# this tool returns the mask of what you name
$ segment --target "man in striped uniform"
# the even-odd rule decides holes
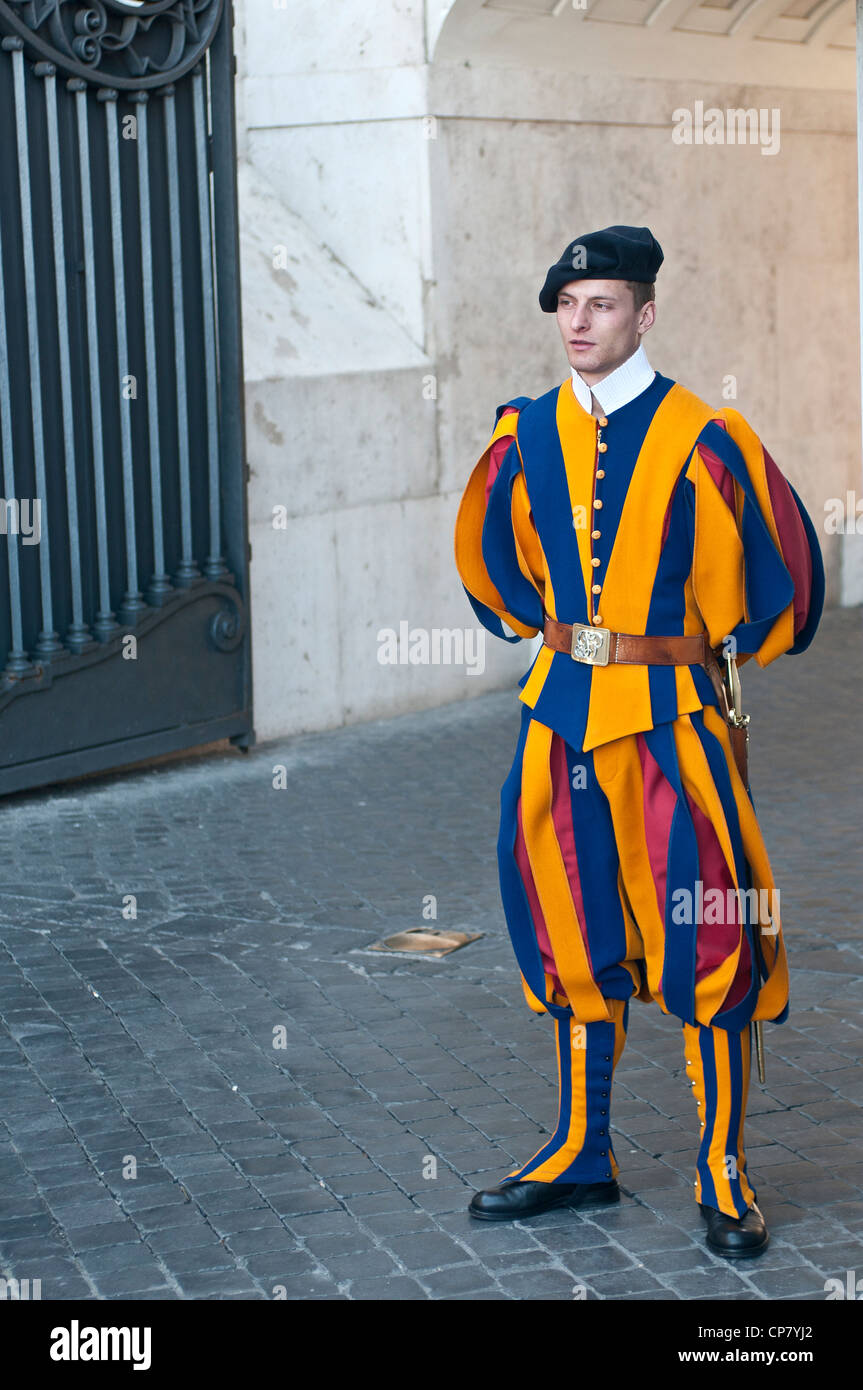
[[[610,1124],[613,1070],[623,1050],[632,995],[681,1019],[686,1070],[695,1095],[700,1138],[694,1186],[711,1249],[728,1257],[753,1256],[765,1249],[769,1238],[746,1168],[743,1131],[750,1071],[750,1020],[784,1021],[788,1011],[788,970],[774,881],[751,797],[732,744],[721,670],[755,657],[759,666],[809,646],[822,612],[825,579],[818,539],[800,498],[737,410],[714,408],[649,366],[641,340],[655,320],[654,279],[664,255],[648,229],[616,226],[576,239],[549,271],[539,305],[556,316],[572,373],[537,400],[517,397],[498,408],[495,429],[465,488],[456,525],[456,565],[474,610],[487,629],[511,642],[543,633],[544,642],[521,684],[522,725],[514,762],[502,791],[498,855],[502,898],[527,1004],[555,1021],[560,1089],[559,1122],[547,1144],[494,1188],[474,1194],[470,1214],[488,1220],[519,1219],[564,1202],[578,1206],[619,1200]]]

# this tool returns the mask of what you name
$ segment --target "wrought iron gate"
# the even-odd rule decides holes
[[[249,608],[239,285],[231,0],[0,0],[0,483],[0,769],[0,794],[227,737],[243,746],[252,742]]]

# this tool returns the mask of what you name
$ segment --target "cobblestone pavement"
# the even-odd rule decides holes
[[[526,1009],[500,908],[494,850],[500,785],[512,759],[520,709],[515,689],[427,713],[258,747],[245,757],[233,750],[8,798],[1,804],[3,843],[0,996],[0,1274],[42,1281],[42,1298],[569,1299],[584,1285],[588,1298],[824,1300],[826,1278],[863,1270],[863,1077],[861,1058],[860,704],[863,652],[860,609],[830,612],[810,653],[744,672],[745,703],[753,715],[752,785],[781,893],[792,972],[792,1017],[781,1029],[767,1025],[767,1086],[753,1079],[746,1141],[750,1171],[774,1238],[767,1254],[740,1266],[708,1254],[692,1190],[697,1118],[683,1067],[681,1027],[654,1007],[633,1003],[628,1044],[615,1079],[614,1133],[624,1195],[618,1208],[581,1214],[562,1209],[517,1225],[480,1226],[465,1211],[472,1189],[493,1184],[536,1149],[557,1118],[551,1023]],[[381,934],[421,923],[425,894],[437,896],[439,925],[484,931],[484,939],[442,961],[381,955],[367,949]],[[273,788],[275,765],[286,767],[286,789]]]

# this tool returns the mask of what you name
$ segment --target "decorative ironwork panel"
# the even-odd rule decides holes
[[[0,30],[22,39],[33,56],[53,62],[63,74],[81,77],[95,84],[122,89],[149,88],[178,80],[202,58],[214,37],[222,15],[222,0],[106,0],[17,0],[2,0],[0,7]]]
[[[0,793],[225,736],[245,746],[252,740],[245,485],[231,8],[229,0],[0,0],[0,324],[0,583]]]

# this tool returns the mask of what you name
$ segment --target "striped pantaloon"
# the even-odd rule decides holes
[[[669,909],[676,889],[719,891],[721,903],[738,891],[773,883],[753,805],[734,765],[726,726],[718,711],[710,707],[586,751],[574,748],[525,710],[515,762],[503,789],[499,860],[503,902],[528,1004],[553,1015],[557,1032],[560,1097],[558,1125],[549,1143],[506,1180],[602,1181],[618,1175],[609,1130],[612,1072],[624,1047],[630,997],[653,1002],[681,1020],[687,1073],[695,1095],[700,1123],[695,1198],[730,1215],[742,1215],[756,1198],[746,1174],[743,1133],[750,1069],[749,1019],[765,974],[764,961],[781,962],[770,986],[778,1015],[788,996],[783,952],[770,918],[739,920],[727,916],[707,925],[677,924]]]

